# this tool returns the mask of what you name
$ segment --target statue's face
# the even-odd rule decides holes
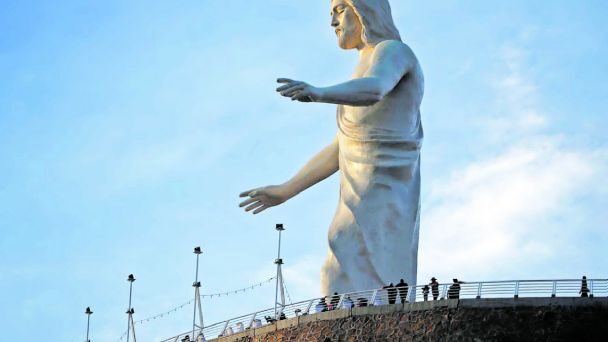
[[[335,29],[336,34],[338,38],[338,44],[343,49],[359,49],[363,48],[364,44],[362,40],[362,25],[353,8],[343,0],[331,0],[331,15],[332,19],[331,24]]]

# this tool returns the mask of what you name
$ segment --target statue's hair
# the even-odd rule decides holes
[[[345,0],[353,9],[361,21],[362,25],[362,39],[366,44],[375,45],[385,40],[401,40],[399,32],[395,25],[392,17],[391,8],[388,0]]]

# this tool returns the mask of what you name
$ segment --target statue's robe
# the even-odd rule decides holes
[[[380,288],[392,282],[396,284],[402,277],[413,289],[416,283],[420,209],[420,152],[423,136],[419,106],[422,98],[422,83],[420,71],[420,80],[402,79],[395,89],[379,102],[370,107],[354,107],[338,106],[337,116],[339,153],[340,197],[337,210],[329,230],[329,254],[322,271],[322,291],[324,295]],[[411,82],[420,82],[413,87]]]

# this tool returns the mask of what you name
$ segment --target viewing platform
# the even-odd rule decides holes
[[[587,279],[584,292],[580,278],[559,280],[535,280],[468,282],[458,282],[459,290],[453,287],[454,283],[439,284],[436,301],[431,290],[425,302],[423,292],[424,285],[406,288],[380,289],[328,296],[325,301],[326,307],[320,304],[320,297],[287,305],[276,312],[274,307],[206,326],[202,331],[207,341],[414,341],[466,341],[478,339],[484,341],[537,340],[576,341],[595,341],[608,335],[608,279]],[[166,342],[180,342],[191,333],[186,332],[161,341]],[[580,298],[583,293],[588,297]]]

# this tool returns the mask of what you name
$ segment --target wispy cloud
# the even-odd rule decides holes
[[[494,83],[496,94],[495,108],[497,115],[482,119],[482,128],[488,135],[488,139],[496,139],[502,143],[503,149],[488,152],[489,157],[482,157],[452,172],[448,179],[435,182],[423,209],[419,278],[425,282],[427,276],[436,275],[444,279],[458,275],[468,277],[510,277],[509,272],[513,266],[559,258],[560,252],[578,232],[560,224],[560,217],[578,215],[572,208],[577,199],[601,188],[604,183],[603,176],[608,168],[608,151],[596,148],[573,147],[566,137],[545,132],[549,116],[543,109],[540,91],[526,62],[526,50],[510,44],[501,51],[503,74]]]
[[[426,272],[436,272],[440,274],[460,273],[477,275],[497,271],[497,266],[506,263],[514,264],[524,262],[528,258],[550,258],[557,252],[557,247],[566,243],[569,238],[568,233],[553,219],[562,215],[577,215],[569,209],[576,199],[603,182],[601,170],[606,168],[608,160],[598,152],[569,150],[550,140],[515,146],[495,157],[473,163],[461,170],[454,171],[450,179],[434,184],[430,195],[432,201],[423,214],[422,251],[421,269]],[[563,233],[557,242],[548,238],[557,229]]]
[[[479,117],[482,129],[487,129],[493,139],[511,139],[515,136],[537,132],[547,126],[549,122],[548,116],[543,110],[541,105],[542,101],[538,87],[533,78],[534,70],[526,64],[527,52],[526,50],[513,44],[504,45],[498,55],[500,71],[496,76],[492,77],[490,84],[495,91],[494,107],[492,113]]]

